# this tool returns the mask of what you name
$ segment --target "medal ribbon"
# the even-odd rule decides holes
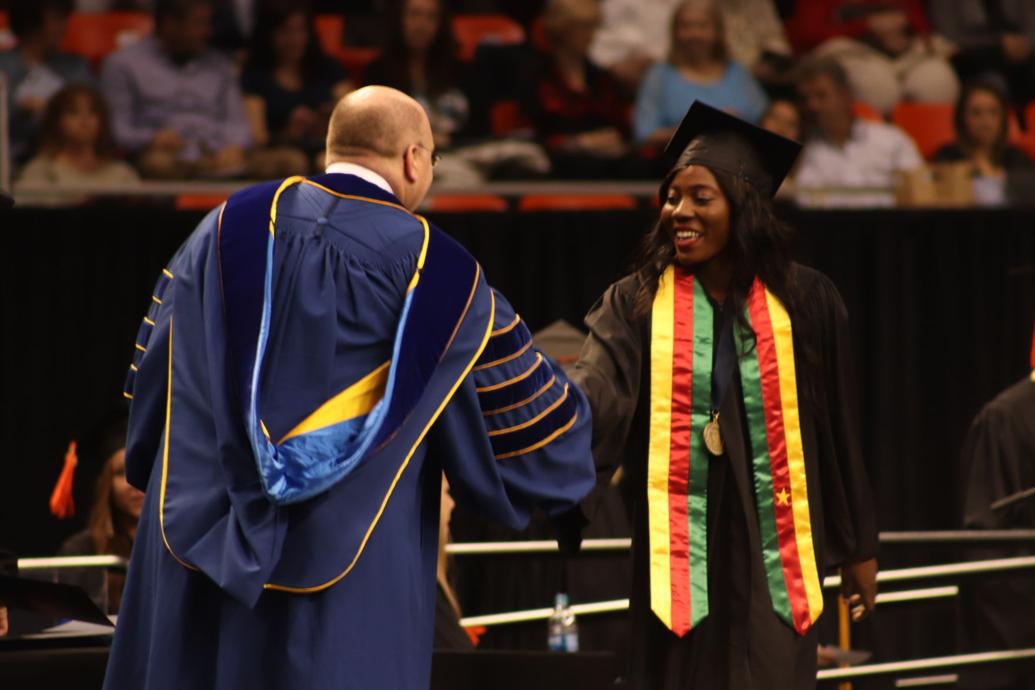
[[[713,347],[713,310],[700,283],[683,270],[670,266],[660,279],[652,311],[650,433],[647,480],[652,610],[666,626],[681,637],[708,614],[707,535],[707,489],[709,456],[703,442],[703,428],[710,421]],[[823,602],[812,538],[798,402],[791,320],[781,302],[756,279],[748,295],[747,314],[753,333],[734,328],[750,445],[751,463],[765,570],[774,611],[800,634],[805,634],[822,612]]]

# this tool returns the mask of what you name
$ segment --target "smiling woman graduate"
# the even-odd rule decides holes
[[[874,513],[857,437],[845,308],[835,287],[821,274],[790,261],[789,229],[775,217],[770,199],[798,154],[799,145],[695,101],[666,150],[676,162],[660,186],[660,220],[647,235],[634,272],[610,287],[585,319],[590,332],[573,378],[588,395],[594,418],[594,452],[600,473],[607,475],[621,464],[635,487],[632,613],[632,688],[806,688],[815,686],[816,655],[815,623],[823,608],[821,580],[827,566],[840,566],[855,620],[874,607],[877,537]]]

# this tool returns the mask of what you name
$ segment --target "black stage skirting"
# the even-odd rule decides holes
[[[603,652],[567,654],[540,652],[464,652],[436,651],[433,656],[430,690],[597,690],[625,687],[620,674],[620,663],[614,654]],[[0,641],[0,687],[16,690],[26,688],[34,690],[101,690],[109,650],[107,640],[90,638],[79,641],[62,640]]]
[[[785,215],[799,231],[798,256],[828,274],[840,289],[851,313],[855,356],[861,384],[863,441],[884,531],[947,528],[957,526],[960,487],[955,475],[959,448],[970,419],[984,402],[1027,373],[1035,306],[1035,215],[1021,211],[785,211]],[[69,439],[96,420],[111,401],[118,399],[138,326],[161,268],[202,216],[144,202],[108,204],[76,209],[18,209],[2,217],[4,248],[0,253],[0,367],[0,409],[5,477],[0,483],[0,541],[24,555],[50,554],[76,525],[58,523],[47,513],[47,501]],[[534,330],[560,317],[576,324],[608,284],[622,275],[641,235],[653,221],[654,211],[588,212],[438,214],[432,219],[466,245],[482,263],[490,281],[507,295]],[[924,553],[898,551],[885,564],[904,565],[917,561],[935,562]],[[88,505],[86,491],[77,505]]]

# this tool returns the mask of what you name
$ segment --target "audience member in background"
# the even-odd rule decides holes
[[[807,61],[799,66],[797,85],[806,127],[805,145],[795,180],[796,186],[805,188],[842,187],[889,188],[895,185],[895,173],[917,169],[924,165],[913,139],[893,125],[856,118],[852,109],[853,96],[845,69],[835,60],[827,58]]]
[[[956,142],[944,146],[935,153],[932,160],[936,162],[951,162],[966,161],[970,166],[974,181],[975,202],[980,205],[997,205],[1007,201],[1007,178],[1010,172],[1031,167],[1032,161],[1024,151],[1008,144],[1008,106],[1005,94],[997,80],[986,79],[972,82],[967,85],[956,106],[954,119],[957,136]]]
[[[970,530],[1035,530],[1035,498],[1023,494],[1035,485],[1035,376],[1035,346],[1033,342],[1030,373],[1003,391],[983,407],[973,420],[963,442],[957,486],[962,487],[962,528]],[[963,592],[960,599],[958,631],[964,652],[973,652],[1029,648],[1035,645],[1035,578],[990,575],[977,580]],[[959,687],[966,690],[1029,690],[1035,686],[1035,669],[1020,665],[997,664],[980,666],[960,674]],[[967,553],[976,561],[1030,556],[1028,545],[988,543]]]
[[[236,74],[230,60],[208,47],[211,33],[212,7],[210,0],[156,0],[155,35],[117,52],[108,58],[102,72],[103,91],[112,109],[114,134],[118,144],[135,155],[141,172],[147,177],[168,178],[195,176],[221,177],[239,174],[245,170],[251,137]]]
[[[1008,81],[1012,98],[1022,103],[1035,99],[1035,5],[1031,0],[929,0],[929,11],[934,27],[954,44],[956,51],[952,59],[957,71],[965,81],[988,72],[998,73]]]
[[[653,63],[663,61],[670,44],[669,21],[680,0],[604,0],[600,4],[603,14],[603,22],[590,54],[597,63],[606,67],[631,91],[636,91],[646,71]],[[748,68],[763,82],[779,81],[789,62],[790,50],[781,21],[771,0],[725,0],[718,5],[724,20],[727,45],[732,59]]]
[[[440,503],[440,519],[438,535],[439,543],[436,574],[436,607],[434,637],[433,645],[435,649],[469,650],[473,647],[471,639],[460,625],[462,613],[458,598],[450,580],[449,572],[451,560],[446,553],[446,546],[451,541],[450,528],[450,519],[456,503],[451,495],[448,482],[443,474]]]
[[[959,82],[947,58],[952,48],[945,39],[929,34],[927,20],[921,0],[812,0],[797,3],[795,16],[787,25],[800,51],[816,49],[812,57],[833,57],[845,68],[855,96],[885,115],[901,100],[948,103],[955,101],[959,92]]]
[[[758,83],[744,67],[728,58],[722,15],[713,0],[684,0],[677,7],[671,18],[671,47],[667,61],[650,67],[637,96],[634,119],[635,136],[638,141],[661,145],[668,141],[690,104],[695,100],[701,100],[756,124],[767,106],[767,98]]]
[[[111,130],[109,110],[102,96],[94,87],[84,84],[71,84],[64,87],[51,98],[44,113],[37,155],[20,171],[18,184],[36,187],[89,186],[120,188],[137,183],[139,178],[135,170],[125,162],[117,158]],[[75,202],[71,197],[56,197],[54,201]]]
[[[314,158],[321,155],[329,116],[335,104],[350,88],[345,72],[339,63],[322,52],[313,30],[313,15],[306,5],[295,0],[273,0],[265,5],[257,23],[242,76],[245,109],[251,126],[254,146],[263,147],[253,154],[251,173],[257,178],[271,178],[307,173],[312,167],[323,168]]]
[[[546,52],[539,54],[531,73],[531,80],[523,94],[523,107],[535,127],[537,138],[548,149],[555,176],[573,178],[622,177],[633,164],[628,156],[629,104],[623,96],[619,85],[611,75],[594,64],[588,57],[588,51],[601,17],[596,0],[549,0],[542,18],[547,47]]]
[[[32,146],[37,136],[39,123],[48,100],[67,82],[91,82],[92,78],[88,65],[81,57],[58,51],[65,34],[68,17],[72,10],[72,0],[20,0],[9,5],[8,14],[9,25],[18,42],[16,47],[0,54],[0,71],[6,79],[7,86],[10,129],[10,151],[13,159],[22,160],[31,155]]]
[[[469,115],[469,103],[463,87],[465,75],[458,56],[448,8],[443,0],[391,0],[387,12],[387,29],[379,57],[367,67],[364,82],[394,87],[410,95],[424,107],[431,121],[436,148],[445,149],[455,145],[461,136]]]
[[[213,23],[212,46],[236,59],[241,57],[257,27],[259,13],[267,3],[263,0],[213,0]]]
[[[792,101],[787,99],[776,99],[771,102],[759,122],[760,126],[772,132],[796,141],[800,141],[802,137],[802,130],[801,115],[796,104]]]
[[[18,576],[17,559],[14,553],[0,546],[0,575],[7,576]],[[0,606],[0,637],[6,636],[10,629],[10,624],[8,611],[5,606]]]
[[[1001,177],[1008,169],[1031,166],[1031,160],[1025,152],[1007,143],[1009,110],[1006,95],[995,80],[986,79],[969,82],[956,105],[954,119],[958,140],[941,148],[934,155],[933,160],[938,162],[969,161],[973,166],[975,175],[987,177]]]
[[[145,495],[127,482],[125,474],[125,454],[127,419],[124,414],[106,420],[79,445],[79,472],[96,473],[93,500],[87,520],[87,527],[66,540],[59,550],[59,555],[116,555],[129,559]],[[107,572],[97,569],[84,569],[63,574],[61,580],[81,586],[102,609],[117,614],[125,579],[123,572],[113,570]]]

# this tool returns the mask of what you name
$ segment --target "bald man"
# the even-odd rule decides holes
[[[396,90],[368,86],[341,100],[331,118],[327,142],[328,174],[309,179],[298,177],[247,188],[210,213],[162,272],[139,333],[125,393],[132,401],[126,456],[127,479],[146,494],[104,688],[113,689],[256,688],[415,689],[429,686],[441,477],[444,470],[455,499],[519,529],[536,507],[566,517],[594,484],[587,401],[559,369],[533,347],[528,330],[503,297],[488,286],[478,265],[465,250],[414,212],[431,184],[436,157],[429,120],[416,102]]]

